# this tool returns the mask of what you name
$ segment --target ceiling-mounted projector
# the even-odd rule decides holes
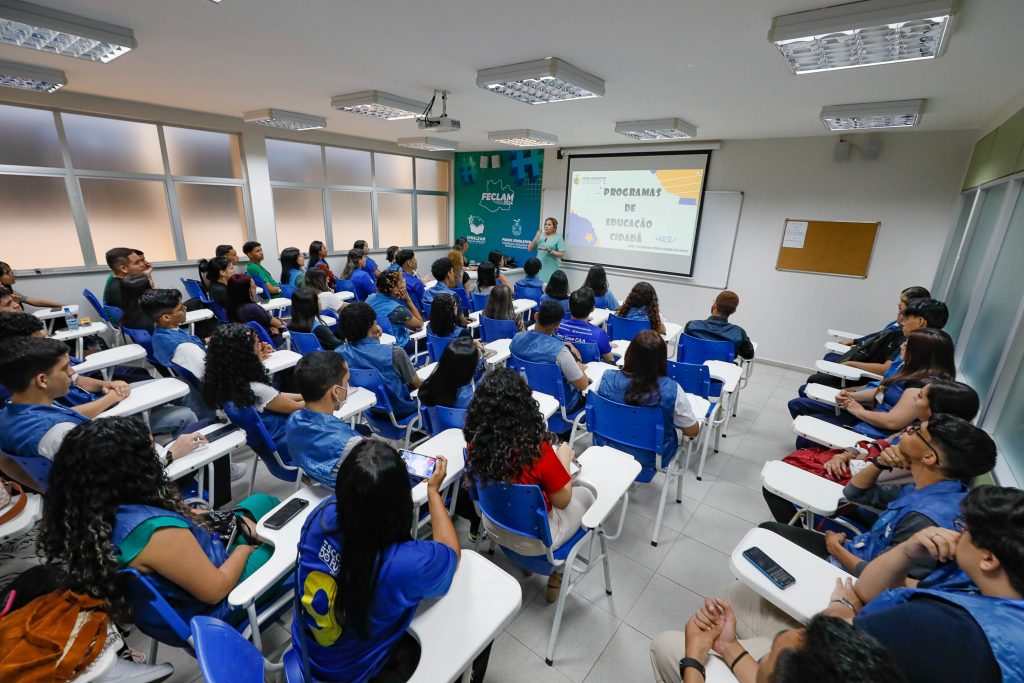
[[[442,133],[458,131],[461,127],[460,121],[451,118],[447,115],[446,108],[446,103],[447,91],[441,91],[442,101],[442,115],[435,117],[431,116],[433,105],[436,99],[437,91],[435,90],[434,94],[423,116],[417,118],[417,124],[420,129],[428,130],[437,133]]]

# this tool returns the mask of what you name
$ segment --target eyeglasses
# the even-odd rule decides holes
[[[906,435],[914,435],[918,436],[932,452],[934,454],[937,461],[941,462],[938,452],[924,436],[922,432],[922,425],[912,425],[906,429]]]
[[[966,522],[961,516],[953,520],[954,529],[958,532],[962,534],[967,531],[967,526]]]

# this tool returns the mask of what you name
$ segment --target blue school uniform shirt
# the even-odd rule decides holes
[[[300,538],[295,590],[300,599],[292,626],[293,642],[305,644],[313,678],[324,681],[367,681],[382,669],[396,643],[406,631],[421,601],[443,596],[450,588],[459,559],[451,548],[438,542],[415,540],[394,544],[381,553],[379,572],[368,618],[366,638],[359,638],[351,627],[339,625],[334,615],[334,603],[338,589],[334,576],[339,574],[343,543],[338,537],[336,499],[332,496],[317,507],[306,521]]]
[[[423,296],[425,288],[423,282],[416,276],[412,274],[403,272],[402,274],[406,285],[406,289],[411,299],[418,310],[422,311]]]
[[[459,287],[453,290],[442,282],[438,281],[433,287],[425,289],[423,293],[422,302],[432,304],[434,298],[441,294],[448,294],[457,298],[460,302],[461,309],[471,309],[465,288]]]
[[[89,418],[65,406],[54,404],[50,405],[7,403],[0,412],[0,450],[8,454],[23,457],[39,456],[38,450],[40,441],[50,429],[59,424],[69,422],[80,424],[90,422]]]
[[[568,298],[564,299],[557,299],[546,294],[543,294],[540,299],[540,303],[544,303],[546,301],[554,301],[560,304],[563,308],[563,309],[567,315],[569,310],[568,307],[569,302]]]
[[[291,414],[288,418],[286,426],[286,436],[289,453],[297,465],[308,475],[323,485],[333,489],[335,486],[337,473],[348,445],[352,439],[361,439],[359,433],[346,422],[334,416],[313,411],[308,408],[304,408]]]
[[[368,255],[366,257],[366,264],[362,270],[368,274],[374,281],[376,277],[375,272],[379,270],[379,269],[375,261]]]
[[[595,308],[602,308],[610,310],[616,310],[619,308],[620,304],[610,289],[603,295],[599,296],[595,295]]]
[[[603,329],[592,324],[585,320],[569,319],[561,322],[554,336],[564,341],[576,344],[581,343],[597,344],[600,356],[611,353],[610,343],[606,333]]]
[[[175,329],[156,327],[152,336],[153,352],[158,363],[165,366],[170,366],[176,348],[183,343],[193,343],[205,351],[205,345],[200,338],[180,329]]]
[[[627,310],[626,315],[620,317],[632,320],[649,320],[647,309],[647,307],[634,307]]]
[[[539,301],[543,294],[545,283],[537,277],[530,276],[526,276],[517,281],[513,286],[514,298],[526,298]]]

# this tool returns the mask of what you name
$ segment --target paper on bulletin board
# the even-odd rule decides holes
[[[782,246],[785,248],[792,248],[801,249],[804,247],[806,235],[808,230],[808,221],[788,221],[785,229]]]

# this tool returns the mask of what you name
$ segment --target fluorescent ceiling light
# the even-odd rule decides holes
[[[540,104],[561,101],[599,97],[605,95],[605,85],[603,80],[579,69],[558,58],[551,57],[543,59],[480,70],[477,75],[477,86],[528,104]]]
[[[331,102],[331,108],[385,120],[397,120],[414,118],[423,115],[428,107],[427,103],[409,99],[376,90],[334,96]]]
[[[498,131],[488,133],[488,141],[522,147],[548,146],[557,144],[557,136],[528,129],[518,129],[514,130]]]
[[[828,106],[822,108],[820,116],[826,127],[833,131],[840,131],[861,129],[900,128],[916,126],[921,120],[925,99]]]
[[[851,3],[775,17],[768,35],[769,41],[774,43],[795,74],[801,74],[897,62],[936,58],[944,52],[959,8],[959,0],[864,0]]]
[[[15,0],[0,0],[0,43],[30,48],[45,52],[106,63],[134,49],[137,45],[131,29],[89,19],[72,14]]]
[[[68,83],[63,71],[55,70],[0,60],[0,86],[16,88],[33,91],[50,93],[56,91]]]
[[[668,118],[666,119],[642,120],[617,122],[615,126],[615,132],[637,140],[645,141],[650,140],[664,140],[694,138],[696,134],[696,127],[678,118]]]
[[[412,137],[408,138],[399,138],[397,141],[398,146],[429,151],[455,151],[458,147],[458,143],[453,141],[449,141],[445,139],[432,137]]]
[[[263,109],[243,113],[244,122],[266,127],[287,129],[299,131],[326,127],[326,118],[278,109]]]

